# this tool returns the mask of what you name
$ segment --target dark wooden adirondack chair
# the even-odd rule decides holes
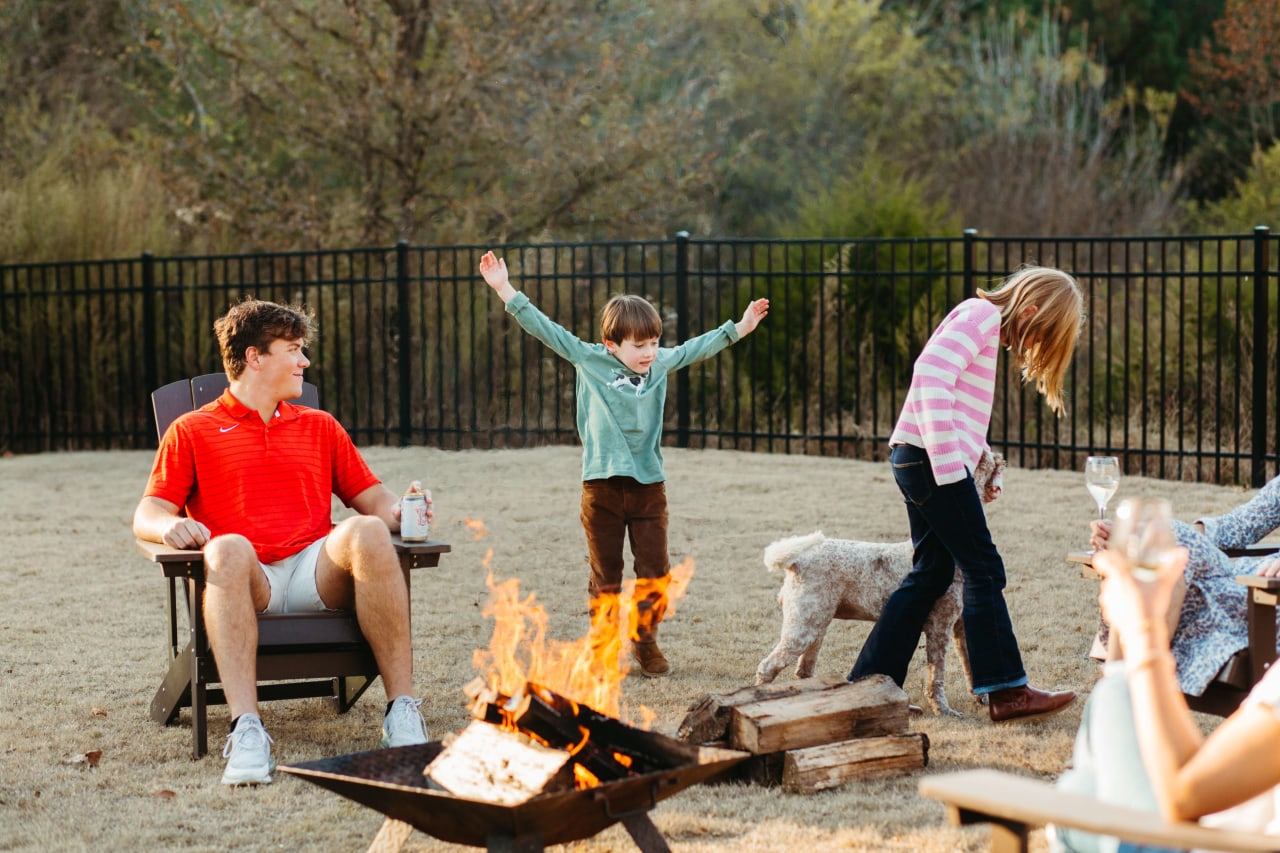
[[[260,701],[326,696],[339,714],[348,710],[380,674],[371,650],[361,632],[353,612],[259,615],[258,696]],[[218,675],[216,663],[210,650],[203,617],[205,585],[203,555],[200,551],[175,550],[161,544],[138,540],[137,547],[149,560],[159,564],[168,582],[168,609],[170,660],[167,672],[151,703],[151,718],[161,725],[172,724],[183,707],[191,708],[193,758],[199,758],[208,752],[207,708],[211,704],[225,704]],[[153,392],[152,398],[158,433],[161,437],[175,418],[217,398],[230,384],[221,372],[173,382]],[[433,540],[423,543],[406,543],[392,535],[408,586],[412,569],[438,566],[441,554],[451,551],[449,544]],[[304,383],[303,393],[294,403],[318,408],[318,391],[312,383]]]
[[[1234,580],[1248,589],[1247,622],[1248,647],[1238,651],[1229,659],[1200,696],[1186,695],[1187,704],[1193,710],[1225,717],[1235,710],[1276,659],[1276,633],[1277,604],[1280,599],[1280,579],[1241,574]],[[1268,545],[1256,545],[1244,548],[1223,549],[1229,557],[1264,556],[1277,553],[1280,547]],[[1092,567],[1091,552],[1071,552],[1067,561],[1081,564],[1083,577],[1095,579],[1100,577]]]

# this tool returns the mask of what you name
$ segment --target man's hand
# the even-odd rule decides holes
[[[434,523],[434,517],[432,496],[430,490],[425,488],[421,491],[424,496],[427,509],[427,513],[428,523]],[[391,511],[397,525],[402,521],[402,499],[397,499],[393,506]]]
[[[168,528],[162,532],[162,542],[169,547],[184,550],[199,550],[211,539],[209,529],[201,523],[189,517],[183,516],[174,516],[173,521]]]
[[[747,306],[741,319],[736,325],[739,337],[743,337],[755,330],[763,319],[767,316],[770,307],[768,298],[762,298],[753,301]]]
[[[497,257],[490,250],[482,256],[479,263],[479,269],[484,280],[502,299],[505,304],[517,293],[510,283],[505,260]]]

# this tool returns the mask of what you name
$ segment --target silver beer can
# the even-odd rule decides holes
[[[406,542],[424,542],[428,539],[429,528],[427,502],[425,495],[416,481],[413,486],[401,499],[401,539]]]

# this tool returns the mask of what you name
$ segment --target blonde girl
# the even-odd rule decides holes
[[[1057,712],[1075,699],[1073,691],[1047,692],[1030,687],[1003,595],[1006,572],[993,540],[971,475],[987,445],[1000,346],[1010,350],[1025,382],[1032,383],[1059,417],[1065,410],[1061,389],[1083,322],[1083,299],[1074,278],[1061,270],[1028,266],[1012,274],[999,288],[960,302],[939,325],[916,360],[907,397],[889,443],[893,474],[905,501],[914,549],[913,568],[886,604],[848,677],[850,681],[873,674],[887,674],[901,686],[925,622],[936,600],[951,586],[957,566],[963,575],[963,619],[975,694],[987,695],[990,718],[998,722]],[[1000,483],[989,484],[989,499],[998,494]]]

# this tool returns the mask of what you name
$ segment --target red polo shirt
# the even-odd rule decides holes
[[[279,561],[328,534],[331,528],[331,495],[336,495],[347,506],[364,490],[379,483],[340,424],[327,412],[281,402],[268,424],[226,390],[220,398],[174,421],[162,439],[145,493],[186,508],[188,515],[206,525],[213,536],[236,532],[250,539],[262,563]]]

